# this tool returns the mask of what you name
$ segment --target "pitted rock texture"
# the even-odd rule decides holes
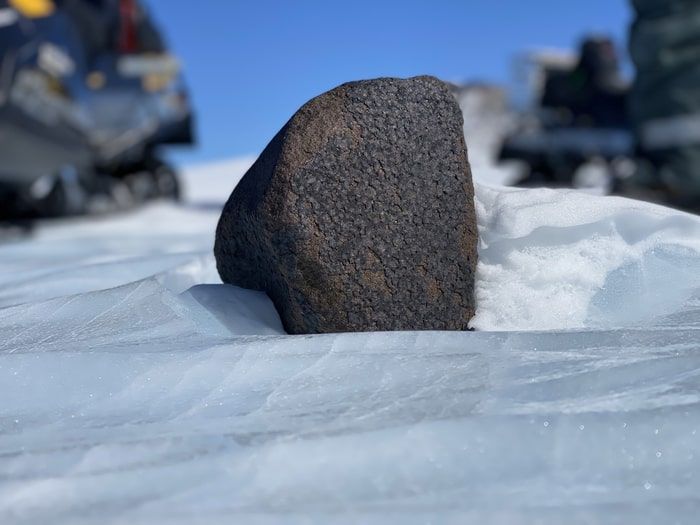
[[[215,251],[218,270],[224,282],[267,292],[277,308],[287,331],[294,334],[354,331],[415,330],[466,330],[475,310],[474,295],[477,235],[472,182],[462,128],[462,114],[447,85],[435,78],[426,76],[407,79],[386,78],[348,83],[316,97],[303,106],[277,134],[231,194],[217,227]]]

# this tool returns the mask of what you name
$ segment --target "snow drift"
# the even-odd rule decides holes
[[[504,189],[479,186],[477,193],[477,211],[481,242],[477,288],[478,310],[473,325],[482,330],[544,330],[584,328],[646,327],[680,310],[700,289],[700,221],[697,217],[654,205],[616,197],[600,197],[574,191]]]
[[[45,225],[32,238],[0,246],[0,522],[5,523],[272,523],[477,521],[481,523],[557,523],[690,521],[698,515],[700,486],[700,350],[700,221],[695,217],[649,204],[564,191],[507,189],[478,184],[477,205],[481,238],[476,333],[390,333],[286,337],[273,307],[265,295],[219,284],[210,250],[219,209],[250,160],[189,171],[190,195],[183,207],[158,204],[128,216]]]

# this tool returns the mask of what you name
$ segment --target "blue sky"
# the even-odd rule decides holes
[[[382,76],[410,76],[428,73],[450,81],[482,80],[503,83],[509,81],[513,55],[532,47],[574,47],[585,32],[606,32],[624,44],[630,18],[628,0],[416,0],[388,1],[355,0],[348,2],[309,0],[145,0],[155,15],[175,52],[182,58],[198,115],[199,147],[173,156],[177,161],[187,164],[259,153],[297,108],[310,98],[345,81]]]

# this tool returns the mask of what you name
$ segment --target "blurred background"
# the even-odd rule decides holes
[[[483,2],[474,0],[402,1],[381,1],[360,0],[343,4],[314,0],[291,2],[265,0],[256,2],[203,0],[195,4],[182,0],[146,0],[162,26],[175,53],[182,58],[198,113],[199,148],[175,156],[179,162],[191,163],[259,153],[288,118],[310,98],[349,80],[388,76],[407,77],[426,73],[454,83],[481,81],[512,87],[516,57],[534,49],[576,50],[585,35],[593,33],[610,35],[621,50],[625,50],[631,10],[627,0],[599,0],[564,2],[556,0]]]
[[[166,0],[0,0],[0,203],[0,220],[100,213],[129,209],[156,198],[181,199],[181,171],[234,159],[253,159],[304,102],[346,81],[384,76],[434,75],[449,83],[464,113],[465,131],[475,178],[484,183],[577,188],[644,199],[696,212],[700,199],[700,72],[699,0],[593,0],[569,2],[542,0],[534,4],[517,1],[359,1],[344,6],[318,0],[242,2]]]

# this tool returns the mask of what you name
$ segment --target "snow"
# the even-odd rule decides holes
[[[552,330],[643,326],[677,311],[695,294],[700,292],[700,221],[696,216],[680,213],[663,207],[616,197],[603,197],[572,191],[504,189],[482,186],[478,188],[476,201],[481,244],[477,289],[478,312],[472,326],[482,330]]]
[[[492,171],[475,167],[481,260],[478,269],[476,333],[429,332],[287,336],[269,299],[263,294],[220,284],[211,251],[218,210],[252,159],[187,170],[188,198],[184,205],[155,204],[133,214],[42,225],[29,239],[0,244],[0,483],[0,523],[466,523],[694,523],[700,506],[700,283],[700,222],[696,217],[649,204],[566,191],[508,189],[492,185]]]

